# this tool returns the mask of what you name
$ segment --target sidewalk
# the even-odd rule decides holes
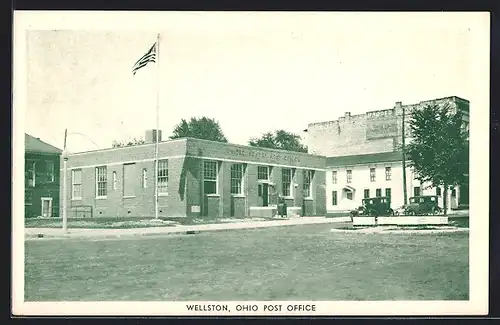
[[[328,218],[322,217],[301,217],[289,219],[266,221],[254,221],[233,223],[213,224],[191,225],[180,225],[172,227],[131,228],[127,229],[86,229],[78,228],[70,229],[66,234],[59,228],[25,228],[25,239],[29,240],[33,239],[37,239],[41,236],[44,238],[62,239],[63,238],[113,238],[124,236],[143,235],[141,236],[154,235],[185,234],[188,232],[221,231],[235,229],[249,229],[310,224],[324,224],[344,222],[349,222],[351,218],[347,217]]]

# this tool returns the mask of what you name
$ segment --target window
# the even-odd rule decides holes
[[[337,184],[337,171],[332,171],[332,184]]]
[[[113,180],[112,178],[113,184],[113,190],[116,190],[117,184],[117,178],[116,171],[113,171]]]
[[[437,196],[441,196],[441,189],[438,185],[438,187],[436,187],[436,194]]]
[[[242,194],[243,192],[243,185],[244,165],[242,164],[235,164],[231,165],[231,194]]]
[[[25,171],[25,175],[26,187],[35,187],[36,169],[36,162],[34,161],[26,161]]]
[[[46,161],[46,168],[47,178],[47,182],[54,182],[55,178],[55,173],[54,162],[52,161]]]
[[[72,198],[75,199],[80,199],[82,196],[82,170],[80,169],[74,169],[76,170],[72,170]]]
[[[385,175],[386,181],[390,181],[392,176],[392,171],[391,167],[385,167]]]
[[[454,187],[451,192],[451,196],[454,197],[456,197],[456,190]]]
[[[332,191],[332,205],[335,206],[337,205],[337,191]]]
[[[283,192],[283,196],[292,196],[292,181],[293,177],[292,173],[292,169],[282,169],[282,182]]]
[[[147,188],[147,171],[148,170],[144,169],[142,171],[142,188]]]
[[[304,170],[303,173],[303,192],[304,197],[309,198],[313,197],[312,196],[312,182],[314,175],[314,171],[310,170]]]
[[[386,188],[385,191],[385,196],[389,198],[391,198],[392,190],[391,188]]]
[[[414,187],[414,195],[415,197],[420,196],[420,187]]]
[[[96,196],[99,197],[106,197],[107,195],[107,168],[106,166],[96,167]]]
[[[258,173],[257,171],[258,176],[258,180],[269,180],[269,167],[267,166],[258,166]]]
[[[418,175],[416,171],[414,170],[412,171],[413,175],[413,179],[417,180],[418,179]]]
[[[158,162],[157,183],[158,190],[158,194],[166,194],[168,190],[168,160],[164,159],[165,160],[159,160]]]
[[[353,192],[351,191],[347,191],[346,193],[346,197],[348,200],[352,200],[353,198]]]
[[[204,193],[207,194],[217,194],[218,190],[217,191],[218,171],[218,162],[216,161],[204,161],[203,177],[204,183]]]
[[[374,168],[370,168],[370,180],[371,182],[375,182],[376,178],[376,169]]]
[[[137,186],[136,165],[133,163],[129,164],[124,164],[123,167],[123,196],[126,197],[135,197],[135,190]]]
[[[364,192],[364,198],[369,198],[370,196],[370,190],[369,189],[365,189]]]
[[[346,175],[347,183],[352,183],[352,169],[351,171],[350,169],[346,171]]]
[[[382,195],[382,189],[376,189],[376,197],[381,197]]]

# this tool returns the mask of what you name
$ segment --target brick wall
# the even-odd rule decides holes
[[[258,194],[257,170],[259,165],[271,167],[270,181],[274,183],[277,194],[282,194],[281,174],[283,168],[296,168],[294,181],[299,187],[293,189],[293,196],[288,201],[289,206],[301,207],[302,203],[302,169],[317,168],[315,179],[324,179],[324,168],[326,160],[324,156],[313,156],[307,154],[247,147],[193,139],[184,139],[159,143],[159,159],[168,158],[168,195],[160,195],[158,201],[159,217],[176,217],[209,215],[213,217],[248,216],[250,206],[262,206],[262,199]],[[118,217],[122,216],[141,217],[153,217],[155,212],[154,189],[155,184],[154,165],[154,145],[140,145],[125,148],[95,151],[70,155],[68,162],[67,194],[69,206],[92,206],[94,217]],[[203,191],[203,162],[207,159],[218,161],[218,194],[207,198]],[[243,187],[243,193],[238,196],[231,195],[231,166],[236,163],[243,163],[245,167]],[[97,166],[106,166],[107,184],[106,198],[96,198],[96,170]],[[76,199],[71,197],[72,170],[82,170],[82,196]],[[132,178],[131,183],[137,185],[124,195],[124,177]],[[312,212],[321,211],[320,203],[314,197]],[[131,174],[124,175],[124,167],[126,163],[135,165],[128,170]],[[147,178],[146,187],[142,184],[143,170],[146,171]],[[276,166],[281,163],[287,167]],[[116,175],[116,184],[113,183]]]
[[[411,141],[410,126],[409,128],[411,113],[413,110],[421,108],[428,104],[449,105],[452,111],[459,108],[465,113],[464,120],[468,122],[469,102],[457,97],[446,98],[423,101],[417,104],[402,105],[399,101],[393,108],[384,110],[372,111],[358,115],[351,115],[347,113],[338,120],[309,124],[308,129],[308,146],[310,154],[330,156],[340,156],[360,154],[366,154],[396,150],[401,145],[402,131],[402,121],[403,105],[405,111],[405,133],[409,142]]]

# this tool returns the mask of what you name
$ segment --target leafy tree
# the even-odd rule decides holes
[[[273,133],[271,132],[264,133],[260,138],[251,138],[249,142],[250,147],[251,146],[269,148],[300,152],[307,152],[307,147],[300,143],[301,136],[282,130],[278,130]]]
[[[417,178],[422,182],[429,182],[433,187],[444,186],[444,210],[446,215],[447,205],[447,194],[450,187],[459,185],[465,181],[468,174],[469,164],[469,152],[468,133],[465,128],[460,110],[453,112],[447,104],[441,107],[435,104],[425,106],[422,110],[413,110],[410,121],[410,127],[413,139],[405,148],[405,152],[406,156],[409,161],[409,166],[413,167],[417,173]]]
[[[145,143],[144,139],[140,138],[139,139],[135,138],[132,139],[127,141],[118,141],[114,140],[112,144],[112,147],[115,148],[131,146],[143,144]]]
[[[169,139],[174,139],[188,137],[207,140],[227,143],[228,141],[223,133],[221,128],[218,122],[211,118],[206,117],[196,118],[192,117],[189,122],[184,119],[182,119],[180,123],[176,125],[173,131],[173,135]]]

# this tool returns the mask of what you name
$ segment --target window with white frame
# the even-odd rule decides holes
[[[230,172],[231,182],[231,194],[242,194],[243,192],[243,185],[244,165],[242,164],[233,164],[232,163]]]
[[[52,161],[46,161],[46,166],[47,182],[54,182],[55,178],[55,173],[54,162]]]
[[[284,168],[283,170],[282,168],[282,183],[283,193],[282,191],[283,196],[289,197],[292,196],[292,191],[293,185],[292,187],[293,175],[293,170],[288,168]]]
[[[376,189],[376,197],[381,197],[382,195],[382,189],[378,188],[380,189]]]
[[[205,160],[203,166],[203,179],[204,193],[207,194],[217,194],[218,192],[217,186],[218,182],[218,163],[217,161]]]
[[[147,188],[147,169],[143,169],[142,172],[142,188]]]
[[[352,171],[353,170],[349,169],[347,170],[346,171],[346,179],[347,183],[352,183]]]
[[[337,171],[332,171],[332,184],[337,184],[337,180],[338,174],[337,176]]]
[[[36,162],[34,161],[28,161],[30,160],[26,161],[25,170],[25,177],[26,187],[35,187],[36,181],[35,183],[36,175]]]
[[[112,184],[113,190],[116,190],[117,186],[117,176],[116,171],[113,171],[112,178]]]
[[[385,175],[386,181],[390,181],[392,177],[392,168],[390,167],[385,167]]]
[[[75,199],[80,199],[82,196],[82,170],[80,169],[74,169],[76,170],[72,170],[72,198]]]
[[[336,206],[338,202],[337,191],[332,191],[332,205],[335,206]]]
[[[107,167],[105,166],[99,166],[101,167],[96,167],[96,197],[106,197],[107,195]]]
[[[168,193],[168,159],[158,160],[157,184],[158,188],[158,193],[160,194],[164,194]]]
[[[313,197],[312,196],[312,182],[314,175],[314,171],[312,170],[304,170],[303,173],[303,185],[304,197],[309,198]]]
[[[370,180],[371,182],[375,182],[376,178],[376,169],[374,168],[370,168]]]
[[[269,179],[269,167],[267,166],[258,166],[257,175],[258,176],[258,180],[264,180],[268,181]]]

